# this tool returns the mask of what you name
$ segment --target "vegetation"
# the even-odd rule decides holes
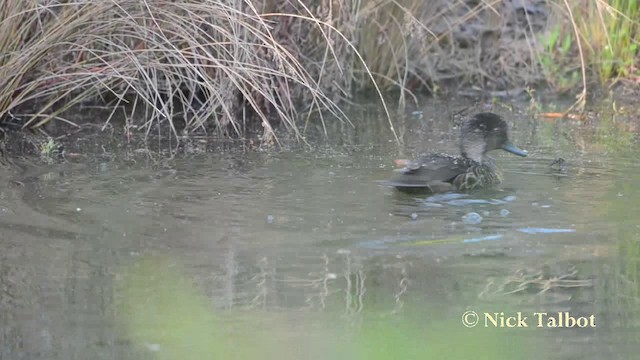
[[[636,0],[627,1],[616,0],[607,2],[601,1],[588,2],[586,8],[580,14],[578,26],[583,39],[589,50],[587,62],[593,64],[594,70],[600,77],[601,81],[607,81],[614,77],[626,77],[638,75],[636,67],[638,48],[636,36],[640,30],[640,13]]]
[[[145,116],[128,117],[127,128],[137,127],[149,132],[155,123],[166,123],[178,135],[174,120],[182,114],[187,132],[206,128],[206,122],[211,121],[222,131],[229,127],[237,134],[243,134],[243,112],[248,109],[261,122],[267,139],[273,135],[271,119],[276,118],[296,132],[294,121],[298,110],[322,110],[344,119],[336,103],[325,95],[316,80],[301,63],[298,54],[293,54],[276,41],[272,17],[262,15],[248,2],[241,9],[219,2],[183,1],[155,1],[151,4],[133,0],[96,2],[92,1],[65,2],[53,0],[21,0],[0,3],[0,12],[3,16],[0,46],[3,50],[0,59],[0,118],[14,116],[24,119],[23,126],[39,126],[53,119],[65,121],[60,115],[76,105],[102,98],[110,103],[113,113],[124,108],[132,113],[142,108]],[[143,124],[133,123],[142,118]],[[301,109],[297,104],[307,104]]]
[[[420,92],[477,87],[484,91],[525,89],[547,83],[553,91],[579,93],[583,105],[587,89],[592,84],[637,76],[637,37],[640,15],[636,0],[589,0],[583,3],[555,0],[536,0],[517,2],[488,2],[396,0],[343,1],[285,2],[262,0],[240,2],[187,0],[143,2],[135,0],[102,1],[19,0],[1,3],[0,42],[0,120],[24,127],[39,127],[54,119],[77,127],[65,114],[83,103],[107,103],[112,114],[103,122],[125,115],[125,129],[142,129],[146,135],[153,129],[170,129],[173,136],[213,130],[243,137],[252,124],[262,125],[262,141],[274,141],[274,127],[281,125],[299,137],[310,113],[318,114],[321,122],[330,119],[349,122],[339,106],[347,102],[355,91],[374,89],[383,104],[382,91],[397,91],[401,106]]]
[[[556,23],[543,41],[545,47],[541,61],[542,66],[546,73],[546,78],[555,90],[567,91],[582,82],[582,92],[578,101],[583,107],[589,82],[598,78],[602,84],[624,78],[637,77],[637,45],[636,36],[640,28],[640,14],[636,0],[628,1],[616,0],[607,2],[600,0],[577,3],[565,1],[555,4],[557,9],[555,13],[556,18],[565,18],[569,21],[550,21]]]

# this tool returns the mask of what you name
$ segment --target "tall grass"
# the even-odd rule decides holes
[[[578,86],[582,86],[582,96],[580,100],[583,105],[589,83],[599,82],[605,84],[620,79],[638,75],[637,69],[638,59],[638,43],[637,38],[640,28],[640,11],[636,0],[615,0],[611,1],[593,0],[574,2],[573,1],[553,2],[552,12],[547,33],[542,39],[541,63],[547,79],[555,90],[566,91]]]
[[[626,77],[630,75],[636,70],[638,51],[638,45],[637,36],[640,31],[640,11],[637,0],[615,0],[606,2],[601,0],[597,0],[588,3],[580,22],[580,28],[583,32],[589,46],[595,69],[601,80],[605,81],[615,77]]]
[[[149,2],[136,0],[63,2],[54,0],[17,0],[0,3],[0,50],[0,119],[10,114],[26,119],[24,126],[38,126],[52,119],[61,119],[60,115],[75,105],[101,97],[111,99],[114,111],[127,105],[130,110],[144,109],[146,115],[142,123],[134,123],[138,117],[130,117],[128,127],[139,127],[148,132],[158,123],[165,123],[178,135],[174,120],[179,116],[185,119],[185,132],[208,129],[207,122],[213,121],[222,132],[230,128],[238,135],[244,135],[244,124],[250,114],[264,126],[263,140],[273,139],[274,119],[297,134],[296,120],[301,112],[317,111],[324,114],[329,113],[341,120],[347,120],[334,100],[328,97],[300,57],[283,46],[274,30],[283,18],[266,18],[251,2],[233,1],[176,1],[160,0]],[[311,18],[312,25],[331,33],[330,28]]]
[[[442,90],[466,90],[472,87],[479,89],[479,93],[527,86],[538,82],[543,78],[536,64],[535,34],[541,31],[545,24],[544,10],[547,6],[546,0],[539,1],[525,9],[523,3],[500,2],[485,0],[475,2],[467,1],[449,1],[387,0],[377,1],[362,1],[359,16],[362,26],[357,34],[358,49],[381,85],[387,88],[398,88],[406,94],[423,90],[438,94]]]
[[[0,2],[0,120],[13,116],[23,120],[22,126],[39,126],[53,119],[64,121],[64,113],[78,104],[103,99],[114,111],[144,112],[144,116],[128,116],[126,127],[150,132],[157,125],[166,125],[176,136],[214,128],[221,132],[244,136],[248,122],[262,124],[264,142],[273,140],[276,123],[303,138],[301,120],[303,114],[318,113],[324,125],[327,113],[341,121],[349,121],[340,108],[355,91],[375,89],[380,100],[384,91],[399,90],[399,106],[422,90],[437,94],[442,89],[475,89],[479,95],[496,90],[519,90],[546,82],[557,92],[581,91],[583,100],[592,79],[606,80],[637,75],[637,36],[640,17],[636,0],[586,0],[580,3],[563,0],[534,0],[525,2],[495,1],[348,0],[307,2],[301,1],[280,2],[272,0],[180,1],[109,0],[103,1],[19,0]],[[391,132],[395,133],[387,110]]]
[[[620,78],[637,76],[637,38],[640,15],[636,0],[627,1],[619,0],[608,1],[600,0],[571,1],[565,0],[536,0],[524,2],[492,1],[442,1],[426,2],[415,0],[372,0],[363,1],[358,13],[361,24],[357,33],[358,49],[381,85],[388,89],[396,87],[403,91],[416,89],[420,85],[436,93],[443,88],[463,89],[476,88],[479,95],[492,93],[496,90],[514,90],[546,84],[556,93],[577,93],[582,104],[586,98],[587,88],[598,83],[605,84]]]

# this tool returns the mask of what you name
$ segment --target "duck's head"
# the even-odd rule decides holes
[[[485,155],[488,151],[500,149],[523,157],[529,154],[511,143],[509,139],[509,132],[507,123],[499,115],[492,113],[478,113],[462,124],[461,131],[461,154],[465,157],[481,163]]]

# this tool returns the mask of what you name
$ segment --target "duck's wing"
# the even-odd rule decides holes
[[[453,181],[461,174],[463,174],[476,163],[460,156],[454,156],[442,154],[427,154],[413,161],[406,163],[404,168],[396,170],[397,176],[389,181],[389,185],[393,186],[399,190],[408,192],[421,191],[423,189],[429,192],[434,193],[450,191],[454,189]]]
[[[467,171],[470,167],[474,165],[474,162],[461,156],[454,156],[443,154],[426,154],[406,165],[403,169],[399,169],[398,172],[405,175],[418,175],[423,178],[427,178],[436,181],[450,181],[456,176]]]

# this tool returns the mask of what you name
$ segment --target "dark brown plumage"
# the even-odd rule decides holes
[[[428,154],[406,164],[405,168],[397,170],[398,175],[388,183],[403,192],[423,192],[436,193],[456,190],[465,191],[499,184],[502,180],[502,176],[493,159],[485,154],[492,150],[501,149],[522,156],[527,156],[527,152],[518,148],[510,142],[507,123],[498,115],[493,113],[479,113],[464,122],[461,127],[460,156],[441,154]]]

